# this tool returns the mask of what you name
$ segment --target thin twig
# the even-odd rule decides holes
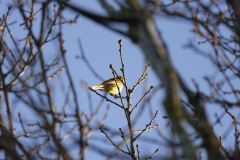
[[[149,89],[142,97],[136,104],[130,112],[130,114],[135,110],[138,105],[145,97],[154,87],[152,85]]]
[[[154,117],[153,117],[149,123],[150,124],[147,124],[145,128],[141,131],[142,132],[138,134],[134,139],[134,141],[141,136],[144,132],[148,130],[149,131],[154,128],[157,128],[159,126],[157,125],[156,125],[150,128],[149,127],[152,123],[155,118],[156,118],[158,114],[158,109],[155,113]]]

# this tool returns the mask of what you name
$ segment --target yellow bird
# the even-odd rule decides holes
[[[119,77],[116,77],[116,82],[114,78],[109,79],[103,82],[102,84],[90,87],[94,90],[96,90],[97,89],[110,94],[112,96],[117,96],[118,93],[122,91],[124,85],[122,84],[125,83],[125,79],[121,76],[117,76]],[[116,83],[117,81],[117,85],[116,87]],[[119,90],[117,89],[119,88]],[[118,88],[117,87],[118,85]]]

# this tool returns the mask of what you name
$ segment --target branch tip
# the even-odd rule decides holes
[[[123,42],[121,38],[118,42],[120,46],[121,44],[122,46],[122,42]]]

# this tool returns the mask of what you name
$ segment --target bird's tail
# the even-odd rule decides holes
[[[103,87],[103,85],[99,85],[95,86],[90,87],[94,90],[98,89],[102,89]]]

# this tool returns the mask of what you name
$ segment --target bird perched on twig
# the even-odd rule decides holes
[[[115,78],[112,78],[105,81],[101,84],[100,85],[92,86],[91,89],[95,90],[97,89],[110,94],[112,96],[116,97],[118,93],[122,91],[124,85],[122,84],[125,83],[125,79],[121,76],[117,76],[119,77],[116,77],[116,81],[115,82]],[[117,82],[117,87],[116,85]],[[119,87],[119,91],[118,89]]]

